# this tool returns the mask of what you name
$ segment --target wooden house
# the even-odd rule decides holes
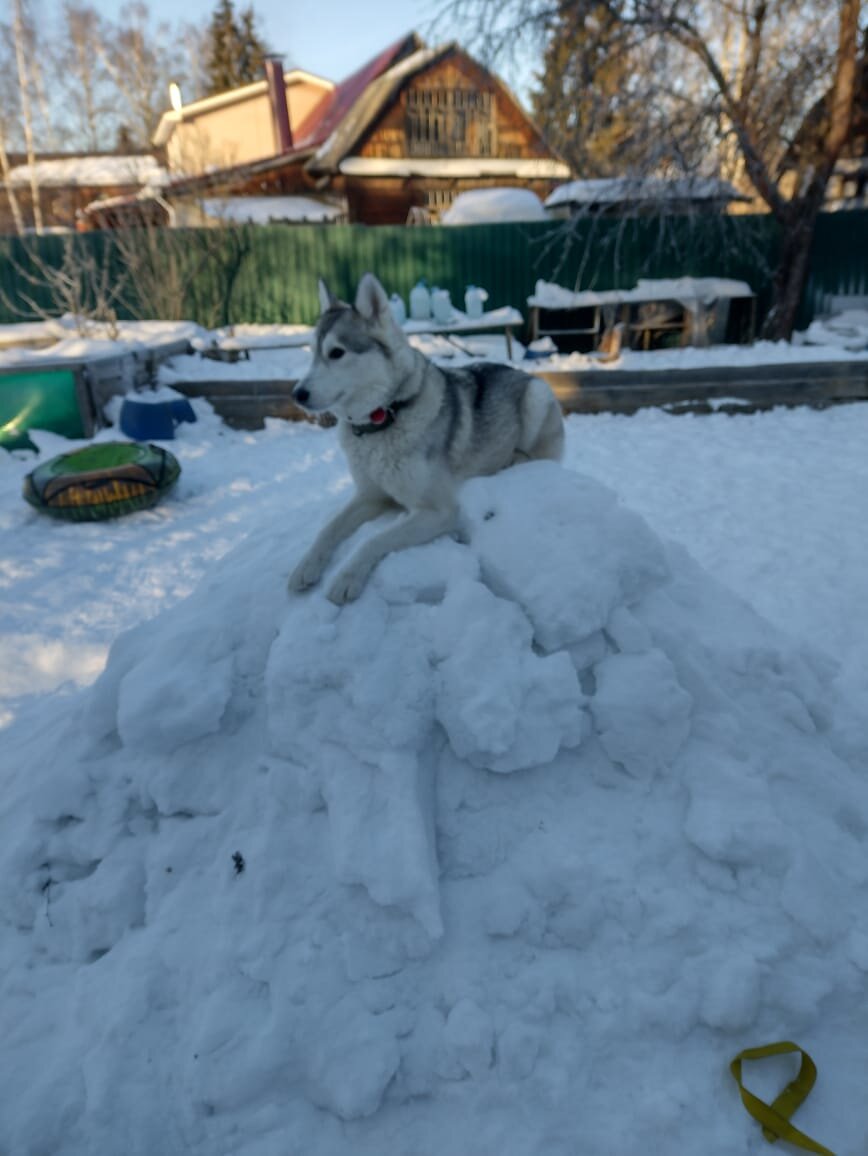
[[[24,155],[10,155],[11,166],[0,202],[0,233],[11,234],[19,231],[12,205],[13,198],[18,208],[23,229],[31,233],[40,222],[44,231],[69,231],[80,227],[87,206],[98,197],[134,198],[144,189],[159,190],[168,178],[168,173],[151,153],[118,154],[114,153],[52,153],[37,155],[31,164]]]
[[[341,122],[306,163],[306,171],[322,185],[337,189],[346,198],[350,219],[373,224],[404,223],[413,213],[436,221],[460,191],[497,186],[525,187],[544,197],[569,174],[568,166],[555,156],[507,86],[454,43],[432,49],[421,47],[371,82]]]
[[[458,193],[471,189],[508,186],[529,188],[543,198],[570,175],[568,167],[552,152],[513,94],[500,80],[454,43],[428,49],[414,33],[390,46],[339,85],[329,89],[306,115],[293,119],[290,102],[289,147],[261,158],[195,174],[179,174],[162,191],[167,223],[196,223],[202,202],[271,196],[283,198],[282,219],[292,219],[291,198],[318,198],[343,210],[335,217],[368,224],[403,224],[409,221],[436,221]],[[114,199],[111,221],[99,203],[88,209],[106,224],[121,224],[125,214],[147,214],[153,210],[139,198]]]

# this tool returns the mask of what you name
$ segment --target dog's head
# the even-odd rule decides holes
[[[368,272],[359,283],[353,306],[337,299],[321,279],[319,283],[321,314],[315,331],[313,364],[305,378],[296,385],[293,396],[297,403],[310,412],[328,411],[355,424],[365,424],[373,411],[391,406],[407,368],[406,361],[409,347],[403,334],[393,317],[385,291],[377,278]]]

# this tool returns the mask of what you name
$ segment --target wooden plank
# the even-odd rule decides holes
[[[293,380],[235,381],[197,381],[173,383],[172,387],[189,398],[204,398],[210,402],[219,416],[231,427],[243,429],[258,429],[263,427],[266,418],[278,418],[291,421],[305,421],[324,426],[336,424],[329,414],[316,419],[298,407],[293,400],[292,392],[297,382]]]
[[[593,369],[584,371],[538,373],[551,385],[566,413],[620,412],[631,413],[648,406],[666,407],[672,412],[707,412],[714,407],[731,412],[777,406],[821,406],[868,399],[868,360],[731,367],[703,367],[666,371],[637,371]],[[173,387],[190,398],[203,397],[212,403],[217,413],[232,426],[251,429],[261,428],[267,416],[293,420],[311,420],[291,399],[296,380],[283,379],[259,381],[239,380],[196,381],[173,383]],[[735,399],[718,406],[710,405],[717,399]]]
[[[794,365],[757,365],[738,367],[698,367],[684,370],[654,371],[590,370],[586,371],[539,373],[551,385],[566,412],[631,412],[646,406],[684,406],[690,403],[705,403],[720,398],[735,398],[754,408],[764,408],[776,405],[825,405],[845,401],[868,400],[868,361],[803,363]]]

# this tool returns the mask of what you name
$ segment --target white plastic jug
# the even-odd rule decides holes
[[[452,320],[453,310],[449,290],[436,288],[431,291],[431,301],[433,314],[435,321],[439,324],[447,324]]]
[[[403,299],[400,295],[393,293],[390,297],[389,301],[390,309],[397,325],[403,325],[406,319],[406,310]]]
[[[429,292],[424,281],[419,281],[410,292],[410,317],[414,320],[426,320],[430,318],[431,314],[431,300]]]
[[[484,309],[484,304],[488,297],[487,291],[481,288],[469,285],[465,293],[465,309],[468,317],[472,319],[476,319],[482,316]]]

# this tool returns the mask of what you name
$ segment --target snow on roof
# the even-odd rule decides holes
[[[382,158],[353,156],[346,158],[339,163],[339,170],[343,175],[363,176],[412,177],[410,176],[467,178],[512,176],[528,179],[556,179],[568,174],[569,168],[561,162],[546,158],[496,158],[474,157],[440,158]]]
[[[730,183],[716,178],[677,178],[673,179],[620,177],[586,180],[575,180],[555,189],[545,202],[547,208],[563,205],[617,204],[627,201],[683,200],[726,200],[745,199]]]
[[[203,200],[202,207],[206,215],[226,222],[264,224],[271,222],[325,222],[339,220],[347,216],[346,206],[336,203],[303,196],[264,196],[260,197],[232,197]]]
[[[528,189],[505,187],[471,190],[459,194],[451,206],[441,215],[441,224],[449,226],[484,223],[498,223],[547,219],[541,200],[535,193]]]
[[[29,186],[34,176],[38,186],[77,186],[84,187],[138,185],[161,186],[168,181],[168,173],[152,155],[84,155],[52,159],[37,160],[34,165],[24,164],[16,166],[11,170],[8,183],[16,187]]]

